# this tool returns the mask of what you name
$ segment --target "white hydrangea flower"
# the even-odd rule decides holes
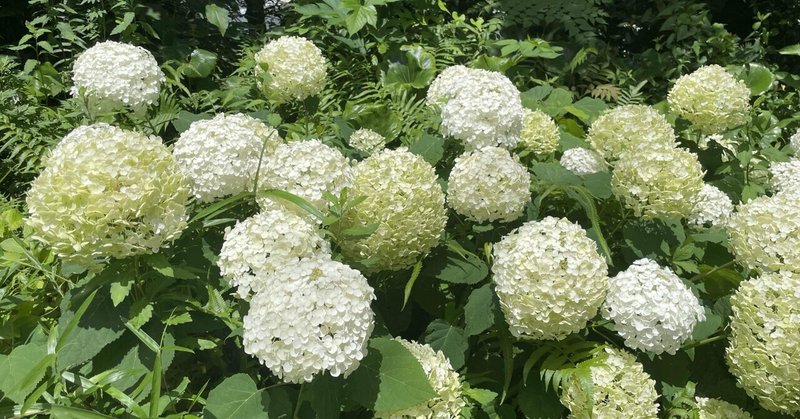
[[[728,220],[727,229],[730,238],[729,242],[738,262],[752,269],[760,271],[777,271],[783,269],[796,271],[800,270],[800,208],[796,194],[782,192],[770,197],[762,196],[740,205]]]
[[[800,153],[800,129],[798,129],[790,138],[790,146],[792,149],[795,155],[799,155]]]
[[[187,224],[187,206],[190,196],[190,190],[173,157],[159,138],[121,129],[105,124],[76,127],[44,159],[45,168],[33,182],[27,196],[29,215],[27,223],[33,230],[33,237],[49,245],[55,254],[66,261],[97,269],[108,258],[124,258],[129,256],[156,252],[167,243],[179,237]]]
[[[362,274],[346,265],[332,260],[327,255],[322,257],[301,259],[295,263],[281,265],[268,281],[271,287],[252,296],[249,310],[243,321],[243,343],[245,352],[254,356],[277,376],[286,382],[299,383],[312,381],[315,375],[328,371],[333,376],[346,376],[356,369],[366,353],[368,340],[374,326],[373,314],[370,305],[375,298],[373,290]]]
[[[596,173],[608,171],[608,166],[604,159],[597,153],[591,150],[584,148],[578,147],[565,150],[560,160],[560,164],[566,169],[579,176],[584,176]]]
[[[625,345],[631,348],[659,354],[663,352],[674,354],[686,340],[690,338],[696,324],[705,319],[703,306],[698,299],[676,274],[667,268],[659,266],[655,261],[648,259],[640,259],[608,281],[608,293],[601,311],[603,317],[614,322],[619,335],[625,339]]]
[[[101,108],[115,107],[122,105],[137,108],[155,103],[159,97],[160,85],[165,81],[165,77],[154,57],[149,51],[141,47],[113,41],[104,41],[96,44],[82,53],[74,62],[72,78],[74,85],[70,92],[76,96],[82,91]]]
[[[612,192],[626,206],[633,210],[634,215],[645,219],[666,217],[687,217],[692,214],[695,202],[703,187],[703,168],[694,154],[686,150],[665,145],[633,149],[621,155],[612,173]]]
[[[241,114],[228,115],[220,114],[211,119],[193,122],[187,130],[183,132],[173,146],[173,154],[181,169],[189,181],[196,199],[201,202],[210,202],[218,198],[253,189],[253,181],[259,166],[259,159],[270,155],[282,141],[277,131],[254,118]]]
[[[445,197],[434,169],[421,157],[408,151],[404,147],[396,150],[387,149],[375,154],[356,165],[354,172],[354,181],[350,197],[365,196],[365,200],[346,213],[342,220],[343,227],[364,227],[371,224],[378,224],[377,230],[368,237],[358,240],[347,240],[340,243],[343,255],[351,260],[365,260],[373,262],[367,268],[372,271],[403,269],[414,265],[419,258],[425,255],[438,244],[447,220],[447,211],[445,207]]]
[[[655,381],[644,371],[642,366],[631,353],[621,350],[605,348],[601,355],[607,357],[598,363],[595,358],[584,362],[591,363],[590,369],[592,384],[592,394],[586,394],[578,379],[574,377],[568,382],[560,397],[561,403],[571,411],[569,418],[575,419],[598,418],[621,418],[656,419],[658,414],[657,400],[659,396],[655,388]],[[592,402],[590,412],[588,402]]]
[[[456,211],[470,219],[480,222],[499,220],[505,222],[513,221],[522,215],[526,203],[530,201],[530,174],[517,158],[504,149],[496,147],[486,147],[479,150],[468,152],[456,158],[449,178],[447,200],[448,205]]]
[[[369,154],[379,151],[385,147],[386,140],[382,135],[372,130],[363,128],[353,132],[350,137],[349,142],[352,147],[361,152]]]
[[[666,146],[673,147],[677,145],[675,133],[665,116],[650,106],[642,105],[624,105],[603,112],[591,125],[587,135],[587,141],[602,157],[609,161],[617,160],[623,154],[633,148],[641,148],[646,154],[645,148],[652,146],[658,149],[662,149]]]
[[[688,218],[689,222],[695,225],[700,226],[708,224],[716,226],[724,226],[734,210],[734,206],[729,196],[714,185],[707,184],[703,184],[701,191],[695,199],[695,204],[694,209]]]
[[[488,146],[500,146],[507,149],[516,147],[523,124],[524,112],[521,102],[520,93],[510,80],[501,73],[478,69],[471,69],[459,65],[457,69],[446,70],[434,80],[428,93],[428,103],[440,107],[442,120],[441,129],[442,134],[462,140],[467,151],[473,150]]]
[[[749,100],[751,92],[744,82],[736,79],[722,67],[714,64],[701,67],[693,73],[681,76],[676,82],[668,94],[667,99],[671,109],[690,122],[704,134],[715,134],[743,124],[747,119],[747,114],[750,108]]]
[[[269,72],[269,81],[267,87],[277,100],[302,100],[320,93],[327,83],[327,61],[320,50],[310,41],[302,37],[290,36],[283,36],[269,42],[259,51],[255,55],[256,65],[255,69],[257,77],[262,72]]]
[[[520,134],[519,145],[520,147],[533,153],[538,156],[546,156],[556,151],[559,145],[560,135],[559,129],[554,120],[547,114],[539,110],[534,111],[526,109],[523,121],[523,127]]]
[[[764,273],[758,277],[742,282],[735,294],[731,297],[732,315],[730,323],[731,332],[726,355],[730,372],[737,378],[738,385],[759,402],[761,406],[770,411],[791,415],[800,414],[800,274],[786,271]]]
[[[352,172],[349,161],[341,152],[315,139],[304,141],[297,141],[279,145],[262,165],[259,177],[259,190],[270,189],[282,190],[298,196],[308,201],[319,210],[327,209],[327,200],[323,197],[323,192],[328,192],[336,196],[346,187],[350,187],[352,183]],[[258,201],[263,208],[273,200],[266,196],[259,196]],[[286,208],[294,208],[288,204]]]
[[[698,419],[753,419],[753,416],[736,405],[730,403],[719,399],[697,397],[696,399]]]
[[[559,340],[582,329],[588,320],[594,317],[603,301],[607,288],[607,267],[603,258],[598,254],[595,242],[589,238],[580,226],[562,218],[547,217],[539,221],[529,221],[500,240],[493,248],[494,263],[492,267],[493,279],[502,310],[513,335],[519,338]]]
[[[776,162],[771,164],[769,171],[772,177],[771,183],[775,191],[785,191],[789,192],[794,191],[800,191],[800,158],[795,157],[786,162]]]
[[[268,284],[256,282],[269,279],[271,273],[283,266],[297,263],[299,259],[330,253],[330,246],[323,236],[318,226],[295,214],[280,208],[265,210],[243,221],[237,222],[233,228],[226,229],[223,243],[217,264],[223,277],[233,286],[237,288],[236,292],[240,298],[249,299],[251,294],[269,288]]]
[[[425,419],[452,419],[459,418],[461,411],[467,405],[462,395],[460,377],[453,369],[443,352],[433,350],[430,346],[409,341],[399,338],[394,338],[401,343],[416,357],[427,377],[430,384],[437,396],[423,404],[399,411],[391,411],[387,412],[375,411],[375,418],[396,419],[412,418]]]

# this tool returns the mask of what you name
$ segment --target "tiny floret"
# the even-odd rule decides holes
[[[29,216],[26,223],[33,229],[35,238],[49,245],[56,255],[68,262],[98,269],[108,258],[123,258],[134,255],[154,253],[180,235],[187,223],[187,206],[190,195],[190,190],[173,157],[158,137],[145,135],[104,124],[77,127],[64,138],[45,159],[45,168],[32,184],[27,197]]]
[[[138,108],[155,103],[159,99],[160,85],[165,81],[165,77],[154,57],[149,51],[141,47],[113,41],[104,41],[96,44],[82,53],[76,60],[73,67],[72,78],[74,85],[71,91],[74,97],[82,92],[98,107],[102,109],[123,106]]]
[[[301,259],[296,263],[283,265],[273,273],[269,289],[257,293],[251,298],[249,310],[243,321],[243,344],[245,352],[255,357],[284,382],[297,383],[310,382],[317,375],[327,371],[333,376],[347,376],[356,369],[366,353],[368,340],[374,326],[373,314],[370,305],[375,298],[373,290],[362,274],[346,265],[332,260],[327,255],[316,258]]]
[[[367,154],[371,154],[381,150],[385,147],[386,140],[382,135],[372,130],[363,128],[353,132],[350,137],[349,142],[352,147],[361,152]]]
[[[551,117],[545,113],[539,110],[530,110],[526,109],[518,146],[538,156],[545,156],[555,152],[558,147],[560,136],[558,127]]]
[[[800,192],[800,158],[794,157],[786,162],[777,162],[770,165],[769,170],[771,177],[771,183],[774,190],[778,192],[784,192],[795,193]]]
[[[255,54],[256,70],[256,77],[265,72],[268,73],[268,82],[266,87],[275,99],[283,101],[294,100],[300,101],[320,93],[327,83],[327,61],[318,47],[305,38],[293,36],[283,36],[269,42],[259,51]]]
[[[173,148],[173,154],[181,169],[189,181],[196,199],[201,202],[210,202],[225,196],[253,190],[256,172],[259,168],[259,159],[263,160],[272,153],[281,142],[281,138],[276,130],[253,118],[242,114],[226,115],[220,114],[212,119],[193,122],[187,130],[182,133]],[[262,161],[262,169],[266,164]]]
[[[302,258],[307,258],[330,253],[330,247],[317,226],[303,218],[278,206],[261,212],[243,221],[237,222],[235,226],[226,230],[224,240],[217,263],[222,274],[236,290],[240,298],[248,299],[251,293],[269,289],[269,284],[258,282],[272,278],[271,273],[285,265],[296,264]]]
[[[665,116],[652,107],[644,105],[625,105],[608,110],[602,113],[591,125],[587,135],[587,141],[601,156],[610,162],[620,158],[622,154],[634,148],[642,148],[643,150],[652,146],[658,148],[671,147],[677,145],[674,131]]]
[[[530,201],[530,188],[531,178],[526,168],[506,150],[498,147],[487,147],[476,151],[468,152],[458,157],[450,174],[447,198],[448,205],[460,214],[478,222],[495,221],[511,222],[523,215],[524,205]]]
[[[529,221],[500,240],[493,248],[494,263],[492,269],[496,292],[511,333],[518,338],[559,340],[582,329],[597,312],[605,297],[607,286],[607,266],[604,259],[598,254],[595,242],[589,238],[580,226],[562,218],[547,217],[539,221]]]
[[[719,399],[710,398],[696,397],[696,404],[697,406],[696,411],[699,419],[753,419],[753,416],[736,405]]]
[[[625,339],[625,345],[631,348],[659,354],[663,352],[674,354],[691,335],[696,324],[705,319],[704,309],[699,300],[681,280],[678,276],[666,267],[660,267],[655,261],[648,259],[641,259],[636,261],[627,269],[609,280],[607,297],[601,311],[603,318],[614,321],[618,334]]]
[[[597,153],[591,150],[584,148],[578,147],[565,150],[560,160],[560,164],[566,169],[579,176],[586,176],[596,173],[608,171],[608,165],[602,157]]]
[[[343,216],[342,223],[345,227],[365,227],[377,223],[377,229],[368,237],[357,240],[346,240],[341,243],[342,253],[350,260],[363,261],[371,271],[398,270],[413,266],[419,258],[425,255],[437,244],[444,231],[447,215],[445,197],[434,170],[423,158],[402,148],[395,150],[384,150],[355,165],[353,186],[350,196],[355,197],[364,196],[364,200]]]
[[[793,416],[800,413],[800,274],[786,271],[764,273],[758,277],[744,281],[731,299],[732,313],[730,324],[731,331],[726,356],[730,372],[737,378],[738,386],[744,389],[749,396],[755,399],[767,410]]]
[[[709,184],[703,184],[700,192],[695,199],[695,205],[693,210],[688,219],[690,223],[699,226],[709,225],[716,226],[724,226],[727,222],[734,210],[734,206],[729,196],[718,188]]]
[[[718,65],[708,65],[702,67],[690,74],[681,76],[676,82],[668,94],[667,100],[671,109],[690,122],[698,129],[705,134],[716,134],[743,124],[747,119],[749,108],[750,90],[744,82],[736,79],[722,67]]]

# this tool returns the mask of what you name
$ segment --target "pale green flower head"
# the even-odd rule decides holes
[[[731,297],[732,315],[730,325],[731,331],[726,355],[730,372],[737,378],[738,385],[767,410],[790,415],[800,413],[800,274],[786,271],[764,273],[758,277],[742,282],[736,293]]]
[[[719,399],[696,397],[697,408],[696,411],[699,419],[753,419],[753,416],[736,405],[730,403]]]
[[[539,156],[545,156],[555,152],[558,147],[560,136],[559,130],[553,119],[545,113],[539,110],[534,111],[526,109],[519,141],[518,146]]]
[[[720,65],[709,65],[701,67],[693,73],[680,77],[668,94],[667,99],[671,109],[682,117],[689,121],[698,129],[705,134],[716,134],[743,124],[747,119],[747,114],[750,108],[749,99],[751,92],[744,82],[737,80]]]
[[[444,205],[445,197],[433,168],[419,156],[402,149],[384,150],[355,165],[351,197],[363,196],[367,198],[345,215],[342,221],[345,228],[378,224],[377,231],[364,239],[343,241],[341,245],[343,254],[351,260],[371,260],[370,271],[397,270],[409,267],[438,244],[448,216]]]
[[[677,145],[674,130],[665,117],[654,108],[644,105],[626,105],[607,110],[592,123],[587,135],[587,141],[602,157],[611,162],[621,157],[621,155],[632,148],[652,146],[658,148],[665,146],[673,146]]]
[[[45,168],[32,185],[27,197],[29,216],[26,221],[33,230],[35,238],[49,245],[58,256],[66,261],[98,269],[107,258],[122,258],[139,254],[155,253],[164,245],[178,237],[186,226],[187,217],[186,208],[190,195],[190,190],[173,157],[158,137],[145,135],[104,124],[77,127],[63,139],[45,159]]]
[[[255,55],[256,66],[255,71],[257,76],[265,71],[269,73],[269,80],[267,88],[274,99],[283,101],[294,100],[300,101],[320,93],[327,83],[327,61],[318,47],[305,38],[293,36],[283,36],[269,42],[259,51]]]

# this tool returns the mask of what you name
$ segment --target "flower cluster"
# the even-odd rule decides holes
[[[710,398],[697,397],[696,399],[698,419],[753,419],[752,415],[743,410],[738,406],[722,400]]]
[[[738,261],[744,265],[756,270],[776,271],[783,269],[796,270],[800,269],[800,208],[797,204],[796,195],[783,192],[770,197],[765,196],[759,197],[739,206],[736,212],[731,215],[727,225],[731,247]]]
[[[769,168],[769,171],[772,177],[771,181],[773,189],[780,192],[796,192],[800,191],[800,158],[795,157],[786,162],[773,163]]]
[[[262,282],[270,279],[269,275],[284,265],[296,264],[301,259],[329,253],[331,248],[316,225],[299,216],[280,208],[265,210],[243,221],[239,222],[231,229],[227,229],[217,263],[221,273],[231,285],[237,287],[237,294],[244,299],[248,299],[251,293],[269,289],[268,284]]]
[[[539,110],[532,111],[526,109],[523,121],[523,127],[520,133],[519,142],[520,147],[538,156],[545,156],[555,152],[558,147],[560,136],[559,129],[551,117],[545,113]]]
[[[608,171],[608,165],[599,154],[591,150],[584,148],[578,147],[565,150],[560,160],[560,164],[566,169],[579,176],[584,176],[596,173]]]
[[[522,216],[525,204],[530,201],[530,188],[531,178],[526,168],[520,164],[517,158],[504,149],[496,147],[487,147],[474,151],[468,152],[455,159],[455,163],[449,177],[447,203],[454,210],[470,219],[480,222],[501,220],[507,223]]]
[[[715,65],[702,66],[693,73],[681,76],[676,82],[668,94],[667,100],[671,109],[690,122],[698,129],[705,134],[715,134],[740,125],[745,122],[750,108],[749,99],[751,92],[744,82],[737,80],[722,67]]]
[[[591,125],[587,135],[587,140],[594,150],[609,161],[619,159],[625,152],[635,148],[647,148],[654,147],[658,149],[663,149],[665,145],[671,147],[676,145],[676,137],[672,127],[663,115],[650,106],[640,105],[625,105],[605,111]]]
[[[352,133],[349,139],[349,142],[352,147],[361,152],[367,154],[371,154],[381,150],[385,147],[386,140],[382,135],[372,130],[363,128],[357,130]]]
[[[101,108],[116,107],[122,105],[137,108],[151,104],[158,101],[160,86],[164,81],[165,77],[154,57],[149,51],[141,47],[112,41],[104,41],[97,44],[83,52],[74,63],[72,78],[74,85],[71,92],[75,96],[82,92]]]
[[[370,262],[369,268],[374,271],[403,269],[414,264],[420,256],[427,254],[438,242],[444,230],[447,217],[444,194],[433,168],[419,156],[401,148],[396,150],[384,150],[359,163],[354,169],[352,196],[365,196],[365,200],[344,215],[342,222],[344,226],[362,227],[372,224],[378,224],[377,230],[368,237],[358,240],[349,240],[341,243],[343,254],[350,260]]]
[[[269,42],[259,51],[255,54],[256,70],[256,77],[265,72],[269,73],[267,87],[275,99],[284,101],[293,99],[300,100],[319,94],[327,83],[327,61],[319,49],[310,41],[302,37],[290,36],[284,36]]]
[[[375,418],[395,419],[414,418],[439,419],[450,419],[460,417],[461,410],[466,406],[461,390],[461,383],[458,373],[454,371],[448,360],[441,351],[434,351],[430,346],[397,338],[396,339],[416,357],[427,377],[430,385],[438,395],[424,404],[399,411],[383,412],[375,412]]]
[[[628,268],[609,280],[607,296],[601,311],[603,318],[614,321],[618,334],[625,339],[625,345],[633,349],[648,351],[657,354],[664,352],[675,354],[683,342],[690,338],[696,323],[705,319],[704,310],[699,300],[683,282],[668,268],[659,266],[655,261],[648,259],[641,259],[636,261]]]
[[[571,379],[561,394],[561,401],[571,412],[569,417],[577,419],[590,418],[621,418],[656,419],[658,413],[657,394],[654,380],[644,371],[642,366],[631,353],[621,350],[606,348],[598,357],[606,357],[599,364],[595,358],[584,362],[592,363],[590,367],[592,386],[592,392],[588,395],[578,379]]]
[[[182,133],[173,148],[173,154],[181,169],[191,184],[193,193],[199,202],[210,202],[218,198],[239,193],[253,188],[253,182],[262,155],[266,156],[272,153],[282,141],[277,131],[252,117],[241,114],[228,115],[220,114],[211,119],[193,122],[187,130]]]
[[[674,217],[687,217],[691,215],[698,195],[702,191],[704,172],[695,154],[683,149],[665,145],[635,149],[623,154],[617,162],[612,175],[612,191],[623,204],[632,209],[635,215],[645,218]]]
[[[250,301],[250,308],[243,322],[243,343],[245,352],[258,358],[261,363],[286,382],[298,383],[311,381],[315,375],[327,371],[333,376],[346,376],[355,369],[366,354],[368,339],[374,326],[373,315],[370,305],[375,298],[373,290],[363,275],[346,265],[322,256],[315,258],[306,258],[290,264],[282,264],[273,274],[269,289],[255,294]]]
[[[713,185],[708,184],[704,184],[695,200],[695,206],[688,219],[693,225],[702,226],[708,224],[716,226],[724,226],[735,208],[729,196]]]
[[[519,91],[508,78],[497,72],[456,66],[447,69],[432,82],[427,99],[428,103],[440,107],[442,120],[441,133],[462,140],[468,151],[488,146],[499,146],[509,149],[516,147],[523,124],[524,114]]]
[[[790,137],[790,141],[789,143],[791,148],[795,155],[800,155],[800,129],[799,129]]]
[[[561,339],[583,328],[588,320],[594,317],[605,296],[607,288],[607,267],[603,258],[598,254],[595,242],[589,238],[580,226],[562,218],[546,217],[540,221],[529,221],[502,239],[493,248],[494,263],[492,267],[493,277],[501,307],[513,336],[535,339]]]
[[[50,245],[55,254],[69,262],[95,267],[108,257],[121,258],[133,255],[157,252],[162,245],[177,238],[186,226],[187,217],[186,208],[190,195],[189,188],[174,159],[159,138],[124,130],[105,124],[77,127],[65,137],[45,159],[45,168],[32,184],[27,197],[29,216],[26,223],[33,229],[34,237]]]
[[[318,209],[323,210],[327,208],[327,201],[323,195],[324,191],[338,196],[342,189],[351,185],[352,179],[352,173],[349,160],[338,150],[328,146],[316,139],[306,141],[297,141],[279,145],[275,150],[262,164],[259,179],[259,190],[270,189],[282,190],[298,196],[308,201]],[[265,207],[273,201],[268,197],[263,195],[258,198],[259,204]]]
[[[800,413],[800,274],[785,271],[764,273],[758,277],[742,282],[739,288],[731,298],[732,316],[730,324],[731,332],[726,355],[730,371],[738,379],[738,385],[744,389],[750,397],[756,398],[765,409],[790,415]]]

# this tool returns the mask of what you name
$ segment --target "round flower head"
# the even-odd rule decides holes
[[[373,271],[402,269],[411,266],[437,244],[444,229],[448,214],[444,206],[445,197],[433,168],[419,156],[402,148],[395,150],[384,150],[359,163],[354,169],[354,181],[350,197],[364,196],[365,200],[346,213],[341,221],[344,227],[364,227],[371,224],[378,224],[377,229],[368,237],[358,240],[348,240],[341,243],[342,253],[351,260],[365,260],[370,262],[368,268]]]
[[[315,375],[328,371],[332,376],[347,375],[356,369],[366,353],[368,340],[374,326],[373,315],[370,305],[375,298],[373,290],[363,275],[346,265],[324,256],[316,258],[307,258],[291,264],[281,265],[272,275],[269,288],[253,295],[248,312],[243,321],[243,343],[245,352],[254,356],[277,376],[286,382],[299,383],[312,381]]]
[[[715,64],[701,67],[693,73],[682,76],[676,81],[667,98],[670,108],[682,117],[689,121],[704,134],[715,134],[743,124],[747,119],[747,113],[750,108],[749,99],[751,92],[744,82],[737,80],[722,67]]]
[[[328,63],[319,49],[310,41],[302,37],[290,36],[284,36],[269,42],[259,51],[255,54],[256,70],[256,76],[266,71],[269,76],[267,87],[276,100],[286,101],[292,99],[302,100],[320,93],[327,82],[326,68]]]
[[[148,137],[140,133],[124,130],[105,124],[77,127],[65,137],[45,159],[45,168],[31,186],[26,199],[30,215],[26,223],[33,229],[34,237],[48,244],[58,256],[66,261],[94,268],[110,257],[121,258],[139,254],[156,253],[165,243],[176,239],[186,226],[187,217],[186,208],[189,198],[189,188],[174,159],[158,137]]]
[[[621,350],[605,348],[599,357],[605,357],[605,359],[594,358],[583,362],[589,363],[593,393],[587,394],[578,379],[573,376],[566,385],[560,396],[561,403],[571,411],[569,418],[581,419],[588,418],[621,418],[656,419],[658,414],[657,394],[654,380],[644,371],[642,366],[631,353]],[[591,405],[591,411],[587,408]]]
[[[704,172],[696,156],[687,150],[666,146],[639,148],[623,154],[617,162],[612,174],[612,192],[626,206],[633,210],[634,214],[645,219],[667,217],[688,217],[694,209],[694,203],[702,189]]]
[[[641,259],[636,261],[627,269],[609,280],[607,297],[601,311],[605,319],[614,321],[618,334],[625,339],[625,346],[658,354],[664,352],[675,354],[683,342],[690,338],[696,323],[705,319],[704,310],[699,300],[683,282],[680,278],[667,268],[659,266],[655,261],[648,259]]]
[[[792,158],[787,162],[780,162],[771,164],[769,170],[772,177],[771,182],[774,190],[781,192],[781,191],[794,192],[800,191],[800,158]]]
[[[494,263],[492,270],[500,305],[512,334],[519,338],[542,339],[561,339],[582,329],[588,320],[594,317],[605,296],[607,288],[607,267],[603,258],[598,254],[595,242],[591,240],[580,226],[562,218],[547,217],[540,221],[529,221],[500,240],[493,248]]]
[[[363,128],[353,132],[350,137],[349,142],[351,146],[362,153],[369,154],[379,151],[385,147],[386,139],[378,133],[372,130]]]
[[[489,146],[499,146],[509,149],[516,147],[524,118],[524,109],[521,104],[520,93],[510,80],[500,73],[484,70],[462,67],[452,71],[445,71],[434,80],[428,94],[428,103],[441,107],[441,133],[462,140],[467,151]],[[442,89],[456,87],[456,89],[445,93]]]
[[[653,146],[660,149],[664,146],[672,147],[676,145],[676,137],[673,129],[665,117],[654,108],[644,105],[625,105],[605,111],[592,123],[587,136],[587,140],[590,144],[601,156],[610,161],[616,160],[627,151],[633,148]]]
[[[519,144],[520,147],[539,156],[544,156],[555,152],[558,147],[560,136],[559,129],[551,117],[545,113],[539,110],[534,111],[525,109],[522,132],[520,133]]]
[[[703,184],[700,192],[695,199],[695,205],[694,209],[688,218],[691,223],[698,226],[702,226],[708,224],[716,226],[724,226],[735,208],[729,196],[716,187],[709,184]]]
[[[738,385],[761,404],[766,410],[791,415],[800,414],[800,274],[785,271],[764,273],[759,277],[742,282],[736,293],[731,297],[732,315],[730,324],[731,330],[726,356],[730,372],[737,378]]]
[[[448,419],[459,418],[461,411],[467,405],[462,396],[460,376],[455,372],[447,359],[441,351],[434,351],[430,346],[408,341],[400,338],[395,339],[402,344],[416,357],[427,377],[430,385],[437,394],[437,396],[423,404],[399,411],[375,412],[375,418],[398,419],[410,418],[431,419]]]
[[[122,105],[137,108],[154,103],[158,100],[161,83],[165,82],[165,77],[153,55],[142,47],[111,41],[104,41],[97,44],[83,52],[74,63],[72,77],[74,84],[71,93],[75,96],[82,92],[98,106],[102,108],[115,107]]]
[[[504,149],[495,147],[486,147],[479,150],[468,152],[458,157],[450,174],[447,201],[451,208],[470,219],[480,222],[499,220],[505,222],[513,221],[522,215],[526,203],[530,201],[530,188],[531,178],[526,168],[520,164],[517,158]]]
[[[800,155],[800,129],[798,129],[790,138],[790,146],[795,155]]]
[[[579,176],[584,176],[596,173],[608,171],[607,164],[599,154],[589,149],[577,147],[565,150],[560,160],[560,164],[566,169]]]
[[[753,419],[752,415],[735,405],[722,400],[698,397],[697,396],[696,401],[697,406],[696,411],[699,419]]]
[[[231,285],[237,287],[237,294],[242,298],[249,299],[250,293],[269,288],[269,284],[255,282],[270,279],[270,274],[284,265],[296,264],[300,258],[306,258],[331,252],[329,245],[316,225],[293,213],[280,208],[266,210],[236,224],[232,229],[226,229],[224,242],[217,262],[221,273]]]
[[[761,196],[737,207],[737,211],[731,215],[727,225],[729,236],[729,242],[738,262],[752,269],[760,271],[775,271],[783,269],[800,270],[800,208],[797,204],[797,195],[784,192],[771,197]]]
[[[218,198],[239,193],[253,188],[253,183],[263,151],[264,156],[269,156],[282,141],[276,130],[251,117],[241,114],[229,115],[219,114],[212,119],[196,121],[191,124],[188,130],[184,131],[174,145],[173,154],[182,171],[190,182],[195,197],[201,202],[210,202]]]
[[[279,145],[272,154],[262,163],[259,184],[259,190],[270,189],[282,190],[298,196],[308,201],[319,210],[327,209],[327,201],[323,195],[323,191],[338,196],[343,188],[351,186],[352,174],[349,160],[337,150],[324,144],[318,140],[307,141],[297,141]],[[272,200],[268,196],[260,196],[257,201],[264,207]]]

